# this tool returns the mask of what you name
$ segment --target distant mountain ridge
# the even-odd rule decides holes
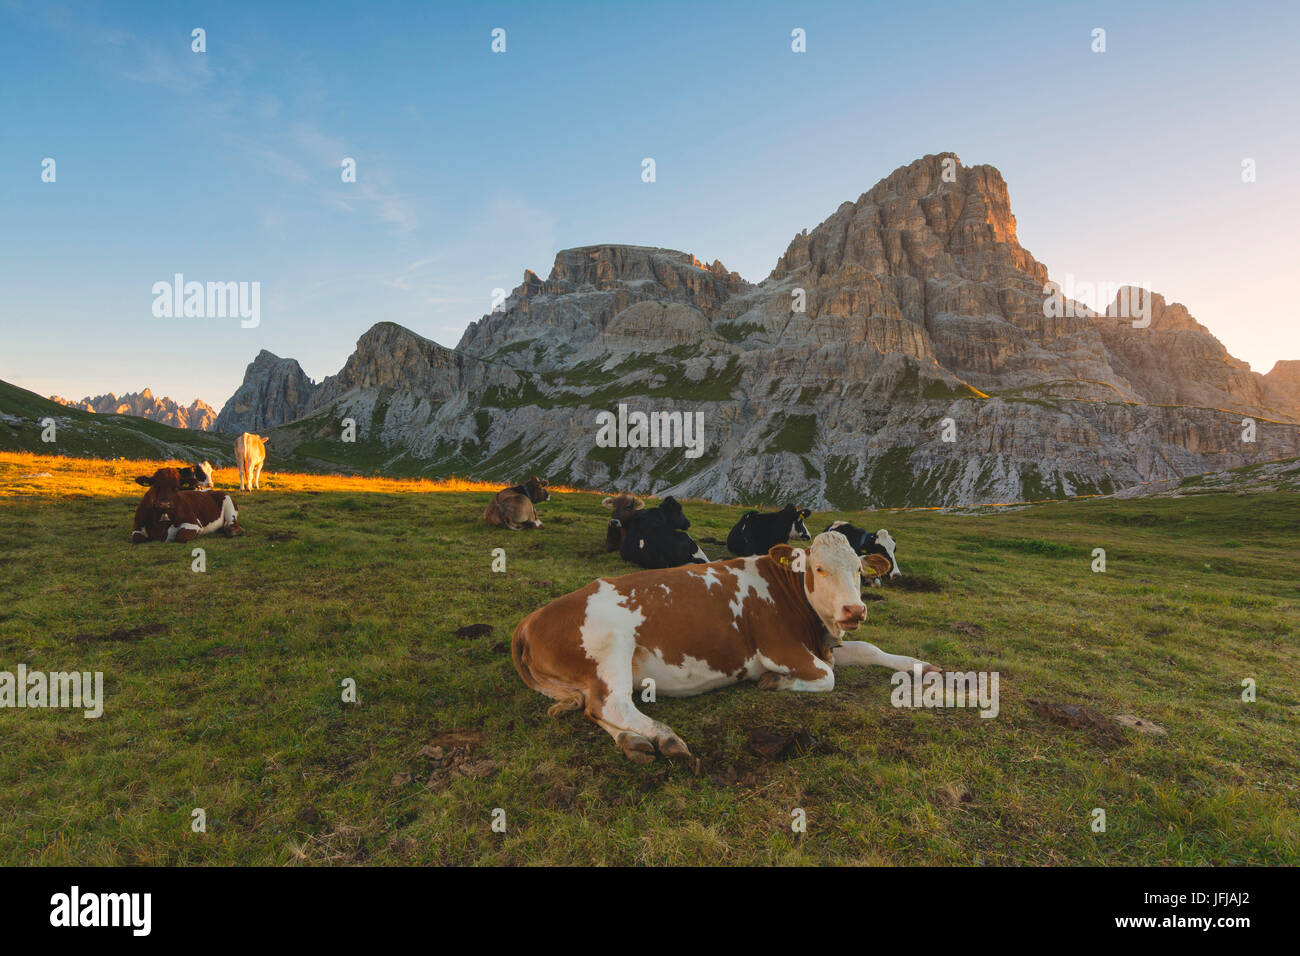
[[[342,370],[315,386],[291,360],[260,354],[217,422],[255,421],[275,430],[278,449],[357,465],[513,479],[531,471],[575,485],[743,502],[798,500],[814,507],[968,504],[1087,494],[1300,455],[1300,362],[1281,362],[1265,377],[1231,356],[1182,306],[1150,292],[1147,327],[1119,315],[1120,295],[1106,315],[1054,313],[1043,305],[1051,281],[1044,266],[1019,244],[1006,182],[993,166],[966,167],[946,152],[901,167],[816,227],[796,235],[766,280],[756,284],[687,253],[641,246],[601,245],[562,250],[545,280],[529,269],[501,309],[470,325],[454,350],[392,323],[379,322],[363,335]],[[708,448],[697,460],[666,449],[597,447],[595,416],[621,403],[634,409],[703,412]],[[345,448],[337,441],[341,418],[358,422],[358,444]],[[1256,418],[1254,442],[1243,441],[1243,417]]]
[[[155,397],[148,387],[139,392],[131,392],[120,396],[110,393],[74,401],[57,396],[50,396],[50,400],[65,406],[100,414],[132,415],[169,425],[178,428],[205,431],[213,430],[217,419],[217,411],[203,401],[196,399],[188,406],[182,405],[168,397]]]

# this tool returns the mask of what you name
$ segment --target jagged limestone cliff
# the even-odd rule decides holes
[[[326,460],[436,473],[452,471],[511,480],[528,471],[573,484],[746,502],[798,499],[813,506],[873,506],[1011,501],[1099,492],[1300,454],[1300,378],[1286,362],[1265,378],[1235,359],[1182,306],[1149,294],[1149,323],[1072,308],[1064,315],[1043,305],[1050,286],[1046,268],[1019,245],[1006,183],[992,166],[963,167],[953,154],[939,154],[905,166],[792,242],[768,278],[754,286],[722,266],[671,250],[615,244],[560,251],[546,280],[528,270],[501,310],[471,325],[454,350],[387,322],[365,333],[343,369],[314,388],[303,410],[261,409],[268,424],[285,425],[278,440]],[[680,448],[600,447],[595,416],[622,403],[631,411],[703,414],[706,446],[697,458]],[[361,440],[350,449],[339,446],[339,422],[356,419]],[[1242,440],[1246,416],[1255,420],[1253,443]]]

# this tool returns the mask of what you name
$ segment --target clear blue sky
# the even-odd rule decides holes
[[[897,167],[927,153],[955,150],[965,164],[992,163],[1008,178],[1022,243],[1060,279],[1142,281],[1187,307],[1235,353],[1263,372],[1278,358],[1300,358],[1300,327],[1290,291],[1300,224],[1297,36],[1297,3],[565,3],[50,3],[0,1],[0,378],[66,397],[149,388],[177,399],[224,403],[259,348],[298,358],[315,379],[338,371],[360,334],[377,320],[394,320],[449,346],[489,307],[493,287],[514,288],[526,267],[546,274],[557,249],[603,241],[661,245],[720,260],[754,282],[765,277],[796,231],[813,226]],[[181,271],[188,279],[261,282],[261,327],[241,330],[236,320],[154,320],[151,286]],[[357,159],[358,183],[340,182],[342,157]],[[641,183],[641,159],[656,158],[658,182]],[[190,52],[192,28],[207,30],[207,53]],[[1107,30],[1107,53],[1090,52],[1092,28]],[[1257,160],[1258,182],[1241,183],[1242,158]],[[507,53],[490,52],[492,28],[506,29]],[[790,52],[792,28],[807,31],[807,53]],[[57,182],[41,183],[42,158],[57,160]]]

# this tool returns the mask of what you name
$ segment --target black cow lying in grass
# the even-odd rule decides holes
[[[738,556],[766,555],[777,544],[785,544],[791,537],[803,541],[811,540],[803,521],[812,513],[807,509],[798,509],[794,504],[789,504],[779,512],[764,514],[754,511],[746,512],[730,532],[726,542],[728,549]]]
[[[880,560],[877,566],[878,574],[874,582],[878,586],[882,575],[887,574],[891,579],[901,576],[896,557],[896,543],[887,530],[881,529],[873,534],[842,520],[833,523],[825,530],[837,532],[847,538],[857,554],[864,557],[876,555]]]
[[[626,536],[621,543],[620,554],[626,560],[647,569],[658,569],[675,567],[690,563],[705,563],[709,560],[697,543],[685,532],[690,523],[676,499],[668,495],[658,507],[636,510],[625,523]]]

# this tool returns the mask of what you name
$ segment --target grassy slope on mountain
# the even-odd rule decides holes
[[[541,506],[545,529],[515,534],[480,523],[487,492],[397,493],[393,482],[267,474],[262,493],[238,495],[245,538],[205,538],[207,572],[191,572],[191,546],[127,544],[135,492],[126,463],[33,461],[0,457],[0,591],[0,669],[103,670],[107,702],[100,720],[55,710],[7,711],[0,721],[0,862],[13,863],[1138,863],[1300,863],[1298,580],[1300,516],[1295,493],[1065,503],[972,516],[928,512],[816,514],[814,529],[839,516],[896,533],[905,586],[872,590],[864,639],[953,668],[1000,672],[1001,714],[984,720],[971,710],[895,710],[888,671],[841,668],[832,694],[764,693],[749,685],[644,706],[679,732],[702,760],[699,776],[683,765],[629,765],[605,733],[579,715],[548,719],[545,699],[521,685],[504,649],[518,619],[555,596],[630,567],[601,549],[606,513],[595,494],[564,494]],[[1085,703],[1107,714],[1132,713],[1165,727],[1163,738],[1126,731],[1127,743],[1111,749],[1091,733],[1043,721],[1027,701]],[[420,750],[436,734],[456,727],[482,731],[482,778],[455,777],[437,793],[422,786],[432,769]],[[745,753],[746,732],[805,728],[832,750],[773,764]],[[738,508],[688,504],[697,538],[725,538]],[[355,678],[362,703],[340,702],[340,681]],[[492,548],[506,548],[508,573],[491,574]],[[790,832],[792,808],[807,811],[808,834]],[[1091,832],[1092,808],[1107,810],[1107,833]],[[1091,572],[1093,548],[1107,549],[1107,573]],[[190,831],[193,808],[206,809],[208,832]],[[1259,701],[1241,702],[1242,679],[1257,681]],[[507,833],[490,830],[494,807],[506,809]],[[457,628],[486,622],[492,633],[463,638]],[[112,632],[150,625],[164,629],[127,639]],[[55,479],[13,479],[31,471],[55,471]]]
[[[6,382],[0,382],[0,413],[20,420],[18,427],[0,417],[0,451],[24,451],[82,457],[127,458],[207,459],[222,464],[233,462],[232,438],[213,433],[180,429],[134,416],[96,414],[63,406]],[[55,442],[42,442],[43,419],[55,419]]]

